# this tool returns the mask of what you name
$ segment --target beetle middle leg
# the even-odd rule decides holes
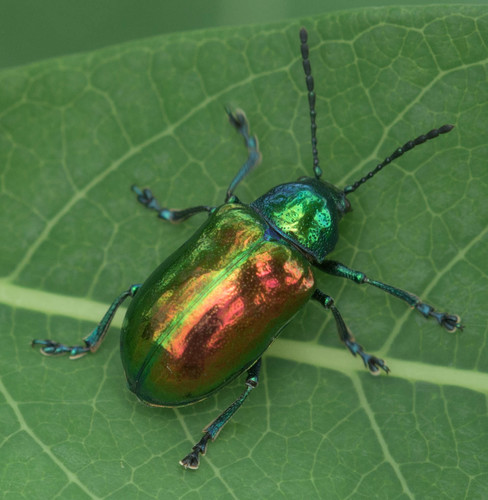
[[[134,297],[141,286],[140,284],[132,285],[115,299],[96,328],[88,336],[83,339],[85,345],[71,346],[49,340],[42,340],[36,339],[32,341],[31,346],[40,346],[41,353],[48,356],[53,356],[69,354],[70,359],[76,359],[90,352],[94,352],[97,350],[104,339],[117,310],[127,297]]]
[[[329,309],[333,314],[340,339],[354,356],[359,355],[370,372],[375,375],[379,374],[379,368],[383,369],[388,374],[390,370],[383,360],[364,352],[363,347],[357,343],[354,337],[345,323],[340,313],[334,304],[333,298],[324,293],[320,290],[316,289],[312,297],[312,298],[320,303],[325,309]]]
[[[197,469],[199,466],[200,454],[205,456],[207,444],[209,440],[215,440],[222,428],[230,419],[242,405],[251,391],[258,385],[258,381],[261,364],[261,357],[247,372],[246,387],[245,391],[223,412],[214,420],[203,429],[204,435],[200,441],[192,447],[193,451],[183,458],[180,463],[184,468]]]
[[[413,294],[404,290],[395,287],[369,278],[363,273],[357,270],[353,270],[338,262],[334,261],[326,261],[317,266],[322,270],[332,275],[349,279],[353,281],[357,284],[367,284],[372,285],[404,301],[419,312],[426,318],[433,317],[443,327],[452,332],[458,329],[464,329],[459,316],[443,312],[438,312],[431,306],[425,303],[419,298]]]

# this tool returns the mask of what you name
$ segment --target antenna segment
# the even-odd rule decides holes
[[[391,156],[386,157],[384,161],[379,164],[365,176],[351,185],[349,185],[344,188],[344,192],[346,195],[356,190],[360,186],[370,179],[390,163],[415,147],[426,142],[427,141],[436,138],[440,135],[450,132],[454,127],[454,125],[447,124],[437,129],[433,129],[426,134],[420,136],[413,140],[409,141],[394,151]]]
[[[302,27],[300,31],[301,50],[303,66],[308,93],[308,97],[311,123],[311,138],[313,161],[313,168],[316,179],[321,179],[322,171],[319,165],[319,161],[317,148],[316,129],[317,131],[316,118],[316,111],[315,109],[316,95],[314,91],[314,81],[311,72],[311,65],[309,59],[308,34],[306,29]]]

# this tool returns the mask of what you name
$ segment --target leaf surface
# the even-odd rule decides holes
[[[319,155],[325,179],[339,186],[355,182],[402,143],[447,122],[456,125],[454,131],[405,155],[350,197],[354,210],[341,224],[341,240],[332,257],[375,278],[410,290],[440,309],[462,315],[465,332],[451,335],[380,291],[321,275],[318,286],[333,297],[349,326],[366,349],[386,359],[393,374],[374,379],[339,344],[332,317],[315,304],[309,304],[286,329],[265,358],[260,386],[209,449],[198,472],[184,471],[177,463],[191,448],[203,428],[242,391],[242,379],[202,403],[176,410],[143,407],[126,389],[116,344],[123,314],[118,315],[100,352],[78,361],[44,358],[28,347],[32,338],[51,338],[75,345],[91,331],[115,296],[132,283],[142,282],[154,267],[186,240],[202,221],[198,216],[179,226],[166,225],[135,202],[130,185],[150,186],[163,205],[178,207],[222,203],[227,186],[246,157],[242,142],[225,120],[224,104],[244,109],[260,142],[264,163],[238,187],[238,196],[248,203],[275,185],[311,174],[310,127],[299,52],[298,22],[170,35],[0,72],[0,328],[3,348],[0,354],[0,418],[3,430],[0,443],[0,489],[6,498],[485,498],[488,493],[487,233],[488,17],[483,7],[376,9],[305,19],[310,35],[311,58],[317,93]]]

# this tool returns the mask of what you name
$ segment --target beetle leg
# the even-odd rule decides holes
[[[340,313],[334,304],[334,299],[318,289],[316,289],[312,297],[313,299],[318,301],[325,309],[331,310],[335,320],[340,339],[354,356],[359,355],[370,372],[375,375],[379,374],[379,368],[383,369],[388,374],[390,370],[383,360],[364,352],[363,347],[357,343],[354,337],[345,323]]]
[[[151,192],[152,191],[146,188],[141,190],[138,186],[134,185],[130,188],[136,193],[139,202],[149,209],[155,210],[160,218],[173,223],[178,223],[187,219],[200,212],[207,212],[211,213],[215,207],[205,206],[197,206],[179,210],[174,209],[162,208]]]
[[[372,285],[406,302],[413,308],[420,312],[425,318],[433,317],[438,323],[452,333],[457,329],[463,330],[463,326],[459,316],[443,312],[438,312],[431,306],[421,301],[421,299],[413,294],[404,290],[392,286],[369,278],[363,273],[359,271],[353,270],[338,262],[332,261],[326,261],[318,266],[322,270],[332,275],[349,279],[353,281],[357,284],[367,284]]]
[[[261,357],[257,362],[248,370],[246,382],[246,389],[229,407],[214,420],[203,429],[204,435],[200,441],[192,448],[193,451],[183,458],[179,463],[185,468],[196,469],[199,467],[199,455],[205,455],[207,444],[209,440],[214,441],[224,426],[242,405],[251,391],[258,385],[258,381],[261,364]]]
[[[241,110],[231,111],[230,108],[226,107],[226,111],[230,122],[244,138],[245,144],[248,150],[248,157],[246,161],[242,166],[230,184],[226,194],[225,202],[228,202],[237,186],[249,172],[261,162],[261,154],[259,150],[258,140],[256,136],[250,136],[249,131],[249,125],[245,113]]]
[[[69,354],[70,359],[75,359],[83,356],[89,352],[94,352],[98,349],[106,334],[109,328],[116,311],[126,298],[134,296],[142,285],[137,284],[130,287],[116,298],[109,308],[100,322],[94,330],[86,337],[83,339],[85,346],[69,346],[50,340],[33,340],[31,344],[33,347],[39,345],[41,353],[50,356]]]

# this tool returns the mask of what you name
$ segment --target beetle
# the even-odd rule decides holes
[[[180,210],[161,207],[150,190],[132,186],[139,202],[166,221],[178,223],[205,211],[209,216],[193,236],[160,265],[143,284],[132,285],[115,299],[98,325],[84,340],[84,345],[71,346],[49,340],[32,340],[32,346],[39,346],[42,353],[48,355],[68,354],[74,359],[96,351],[105,337],[115,313],[127,297],[132,298],[121,329],[121,357],[129,388],[147,405],[174,407],[190,404],[203,400],[246,371],[245,391],[225,410],[203,430],[204,435],[179,463],[186,468],[197,469],[209,441],[215,439],[222,428],[241,406],[258,382],[262,355],[296,313],[311,299],[333,314],[340,339],[354,356],[359,356],[371,373],[390,372],[384,360],[367,353],[350,332],[332,298],[315,286],[315,274],[320,271],[361,284],[371,285],[402,300],[427,318],[431,317],[450,332],[463,327],[459,316],[438,311],[411,293],[373,279],[328,257],[335,247],[339,237],[338,222],[352,209],[348,196],[393,161],[415,147],[452,130],[453,125],[445,125],[405,143],[361,179],[341,189],[323,180],[317,148],[315,94],[310,62],[307,32],[303,27],[300,31],[301,55],[308,95],[314,175],[276,186],[250,204],[240,201],[234,193],[237,186],[261,161],[257,138],[251,134],[244,111],[226,109],[230,123],[243,138],[248,151],[247,159],[230,184],[223,204],[217,207],[201,205]]]

